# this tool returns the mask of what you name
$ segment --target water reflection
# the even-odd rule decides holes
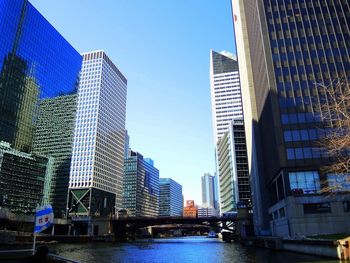
[[[146,240],[123,244],[107,244],[103,243],[93,244],[62,244],[53,246],[51,249],[56,251],[60,255],[88,263],[97,262],[101,263],[122,262],[176,262],[198,262],[249,263],[275,263],[279,262],[288,263],[297,262],[330,263],[339,263],[342,261],[324,259],[317,257],[286,252],[279,252],[268,250],[253,248],[247,248],[237,244],[229,244],[221,242],[219,239],[211,239],[200,237],[186,237],[184,238],[160,239]]]

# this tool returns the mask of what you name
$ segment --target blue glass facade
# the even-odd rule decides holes
[[[38,101],[45,98],[52,98],[57,96],[74,92],[77,88],[82,60],[81,56],[56,30],[27,0],[0,0],[0,103],[0,139],[11,143],[13,147],[26,152],[30,152],[33,133],[33,126],[36,118]]]
[[[125,159],[124,164],[123,196],[123,208],[127,210],[129,215],[133,217],[156,217],[159,213],[159,170],[155,168],[151,159],[147,159],[137,152],[130,151],[128,158]]]
[[[160,178],[159,181],[159,216],[169,217],[170,216],[182,216],[183,212],[183,207],[182,186],[171,178]]]

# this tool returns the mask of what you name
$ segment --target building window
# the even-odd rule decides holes
[[[327,174],[327,177],[328,187],[331,192],[336,192],[349,191],[350,189],[350,174]]]
[[[344,213],[345,212],[350,212],[350,201],[347,201],[343,202]]]
[[[293,193],[304,194],[310,194],[317,193],[320,189],[320,184],[319,175],[317,171],[306,171],[302,172],[290,172],[289,175],[290,188]]]
[[[331,213],[331,207],[330,203],[326,202],[328,203],[322,203],[304,204],[303,206],[304,210],[304,214],[312,214],[327,213]]]
[[[279,214],[280,218],[285,217],[285,209],[284,208],[280,208],[279,210]]]

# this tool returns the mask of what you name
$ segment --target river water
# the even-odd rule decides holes
[[[184,263],[188,262],[201,263],[229,263],[279,263],[305,262],[322,263],[339,263],[342,261],[336,260],[332,260],[305,255],[286,252],[281,252],[249,247],[244,247],[236,243],[225,243],[218,239],[211,239],[204,237],[184,237],[182,238],[156,239],[136,241],[134,242],[114,244],[100,243],[78,244],[59,244],[50,246],[50,250],[62,256],[79,261],[83,263],[111,263],[118,262],[127,263],[131,262],[168,263]]]

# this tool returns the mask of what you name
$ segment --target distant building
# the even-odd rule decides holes
[[[124,155],[125,160],[128,156],[128,154],[130,146],[130,138],[128,134],[128,132],[129,131],[125,130],[125,140]]]
[[[211,207],[198,207],[198,218],[213,217],[219,216],[218,211],[215,209]]]
[[[155,169],[153,160],[144,157],[139,153],[130,150],[128,158],[125,159],[124,168],[123,193],[123,209],[127,210],[129,216],[134,217],[157,217],[159,213],[159,171],[156,167]]]
[[[198,209],[193,200],[187,200],[186,202],[186,206],[184,208],[183,213],[183,217],[188,218],[197,218],[198,216]]]
[[[69,216],[81,216],[88,220],[92,216],[107,216],[122,208],[123,171],[125,140],[125,125],[127,80],[104,51],[94,51],[82,54],[83,61],[78,92],[77,111],[75,126],[69,185],[69,198],[67,208]]]
[[[251,197],[247,157],[245,141],[245,136],[243,120],[236,119],[232,121],[227,132],[219,140],[217,146],[219,180],[220,188],[221,213],[229,212],[237,210],[237,203],[239,202],[247,204],[251,204]]]
[[[216,207],[215,207],[217,203],[216,188],[217,187],[215,177],[208,173],[206,173],[201,177],[202,197],[202,206],[205,207],[218,208]]]
[[[219,186],[220,212],[222,213],[236,210],[238,201],[248,198],[250,203],[250,186],[246,152],[243,116],[242,94],[239,73],[238,61],[233,55],[227,52],[223,52],[219,53],[211,50],[210,63],[210,75],[211,97],[213,124],[213,128],[216,159],[216,170]]]
[[[39,117],[38,117],[33,145],[33,152],[49,157],[53,157],[52,176],[52,187],[49,194],[49,203],[52,204],[54,213],[56,217],[61,217],[66,214],[66,210],[69,181],[69,177],[71,161],[73,141],[77,101],[77,94],[72,94],[43,100],[40,102],[39,109]]]
[[[24,153],[11,148],[9,143],[0,142],[0,194],[4,202],[4,207],[8,208],[10,211],[16,214],[34,214],[35,210],[38,205],[47,204],[49,199],[49,191],[51,187],[52,171],[53,158],[47,158],[42,156]]]
[[[237,59],[230,53],[226,51],[219,53],[212,50],[210,52],[210,86],[211,94],[212,116],[214,139],[214,146],[227,130],[232,120],[236,118],[243,118],[241,91],[239,76],[238,63]]]
[[[159,194],[159,216],[182,216],[183,212],[183,203],[182,190],[182,186],[172,179],[170,178],[160,178],[159,181],[159,185],[160,189]]]

